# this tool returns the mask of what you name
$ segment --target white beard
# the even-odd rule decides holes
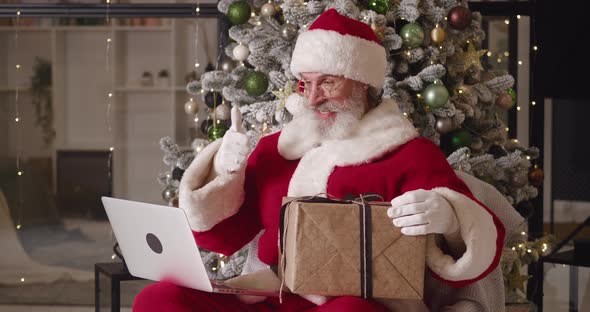
[[[355,132],[364,114],[364,104],[362,100],[361,86],[354,85],[351,98],[345,100],[344,104],[336,103],[329,101],[312,108],[306,105],[306,112],[299,118],[307,119],[306,122],[311,129],[315,129],[318,133],[320,141],[329,140],[341,140],[351,137]],[[336,118],[329,120],[324,120],[317,117],[316,112],[336,112]]]

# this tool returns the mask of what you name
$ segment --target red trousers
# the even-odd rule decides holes
[[[132,312],[166,312],[203,311],[246,311],[251,312],[258,311],[262,312],[273,311],[289,312],[302,311],[325,312],[337,311],[341,312],[364,311],[386,312],[386,308],[374,302],[355,297],[335,297],[319,307],[297,295],[289,294],[284,294],[282,305],[277,298],[269,298],[262,302],[254,304],[245,304],[233,295],[209,293],[181,287],[168,282],[158,282],[145,287],[136,297],[132,308]]]

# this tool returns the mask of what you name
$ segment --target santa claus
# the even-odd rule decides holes
[[[419,137],[415,128],[399,110],[393,99],[378,99],[379,91],[383,88],[387,65],[386,52],[368,25],[346,17],[331,9],[320,15],[312,25],[298,37],[291,61],[291,71],[300,81],[300,92],[290,97],[286,106],[295,117],[282,131],[262,138],[250,154],[248,139],[241,124],[241,116],[236,106],[232,110],[232,127],[223,138],[214,142],[201,151],[186,171],[179,187],[179,207],[185,210],[198,245],[229,256],[256,238],[257,255],[262,268],[277,264],[279,215],[282,198],[327,194],[339,198],[349,195],[377,193],[393,205],[388,211],[393,226],[399,227],[404,235],[438,234],[439,241],[430,240],[427,247],[426,299],[408,304],[415,310],[442,309],[443,305],[472,308],[474,312],[492,309],[485,303],[452,291],[477,283],[497,268],[505,233],[504,226],[493,212],[475,198],[469,188],[455,173],[438,147],[427,139]],[[280,304],[277,298],[263,298],[247,303],[234,296],[205,293],[160,282],[145,288],[135,300],[133,311],[301,311],[386,311],[386,307],[374,301],[353,297],[331,298],[286,294]]]

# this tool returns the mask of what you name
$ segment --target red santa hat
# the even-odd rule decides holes
[[[291,71],[299,80],[303,72],[318,72],[326,74],[337,75],[368,84],[380,90],[384,85],[387,63],[385,49],[380,44],[372,29],[365,23],[341,15],[334,9],[329,9],[320,15],[307,30],[301,33],[298,37],[291,60]]]

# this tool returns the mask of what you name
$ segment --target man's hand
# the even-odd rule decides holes
[[[232,124],[229,130],[227,131],[222,139],[221,145],[214,159],[214,170],[219,175],[236,172],[244,166],[249,150],[249,139],[245,132],[246,132],[242,125],[242,118],[240,110],[237,106],[233,106],[231,113],[231,118]]]
[[[391,201],[392,207],[388,209],[387,213],[389,217],[393,219],[393,224],[398,227],[402,227],[401,232],[406,235],[421,235],[433,233],[442,234],[446,236],[456,236],[459,232],[459,224],[453,208],[450,205],[442,196],[435,192],[421,189],[407,192],[395,198]]]

